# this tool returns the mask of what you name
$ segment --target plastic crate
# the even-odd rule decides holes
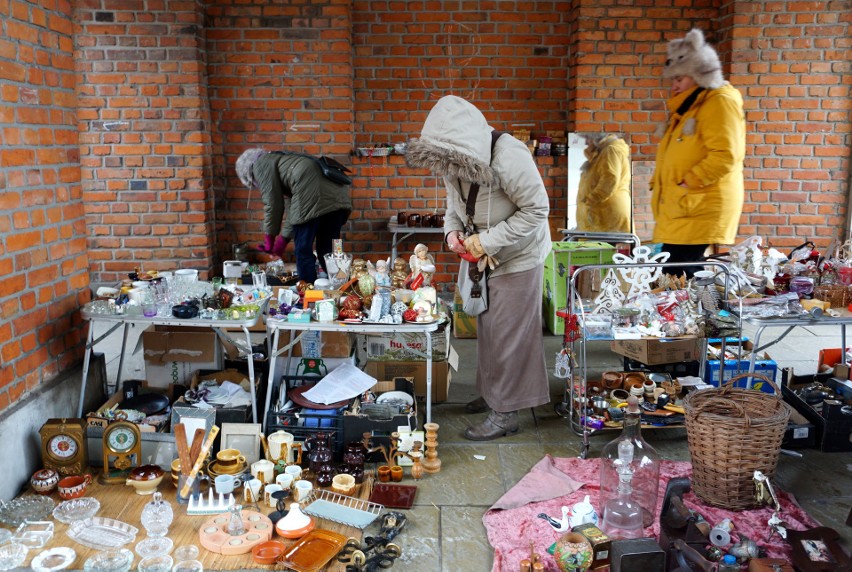
[[[323,433],[331,435],[330,444],[336,460],[340,460],[342,456],[344,443],[343,418],[345,407],[334,410],[323,410],[329,414],[304,413],[302,409],[293,410],[288,412],[268,411],[267,435],[279,430],[283,430],[293,434],[296,442],[303,442],[316,434]],[[303,454],[303,464],[307,460]]]

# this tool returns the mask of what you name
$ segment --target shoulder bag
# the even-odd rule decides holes
[[[487,284],[487,265],[483,270],[479,270],[477,263],[462,258],[460,266],[457,288],[463,301],[462,308],[465,313],[472,316],[476,316],[486,311],[488,307]],[[467,217],[466,233],[469,235],[475,232],[473,221],[473,217],[475,213],[475,205],[479,189],[479,183],[472,183],[465,204],[465,210]],[[494,130],[492,134],[491,148],[492,154],[497,140],[504,133]],[[461,190],[461,181],[458,186]]]
[[[348,174],[352,173],[348,168],[336,160],[330,157],[324,156],[317,157],[309,154],[289,151],[276,151],[275,153],[283,155],[295,155],[310,158],[319,166],[324,176],[329,180],[340,185],[350,185],[352,181]]]

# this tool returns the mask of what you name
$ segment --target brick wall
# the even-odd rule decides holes
[[[89,230],[89,268],[94,282],[116,282],[135,268],[155,269],[196,268],[206,273],[213,263],[216,232],[212,183],[212,152],[202,2],[178,0],[156,0],[149,2],[114,2],[110,0],[95,0],[76,5],[75,16],[79,29],[75,61],[79,75],[78,104],[83,193]]]
[[[77,308],[88,299],[86,232],[81,191],[74,91],[73,28],[70,5],[45,2],[0,2],[0,178],[0,410],[5,409],[24,394],[78,362],[82,355],[82,331]]]

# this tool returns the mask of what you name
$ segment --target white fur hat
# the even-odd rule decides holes
[[[670,41],[667,47],[668,58],[665,64],[663,75],[667,78],[678,76],[691,76],[698,85],[707,89],[714,89],[720,87],[724,84],[719,57],[714,49],[706,43],[703,32],[698,29],[692,29],[684,38]]]

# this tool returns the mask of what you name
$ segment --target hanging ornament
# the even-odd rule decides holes
[[[662,273],[662,267],[650,267],[641,265],[649,263],[665,263],[669,258],[671,253],[661,252],[652,255],[651,247],[644,245],[635,249],[632,257],[619,253],[613,254],[613,261],[618,264],[630,265],[626,268],[617,268],[622,281],[627,282],[630,286],[626,299],[634,299],[641,294],[650,292],[650,285],[654,283]]]
[[[601,291],[594,301],[595,305],[592,313],[611,313],[615,310],[622,307],[625,298],[624,294],[621,290],[619,279],[613,269],[609,269],[604,279],[601,284]]]

